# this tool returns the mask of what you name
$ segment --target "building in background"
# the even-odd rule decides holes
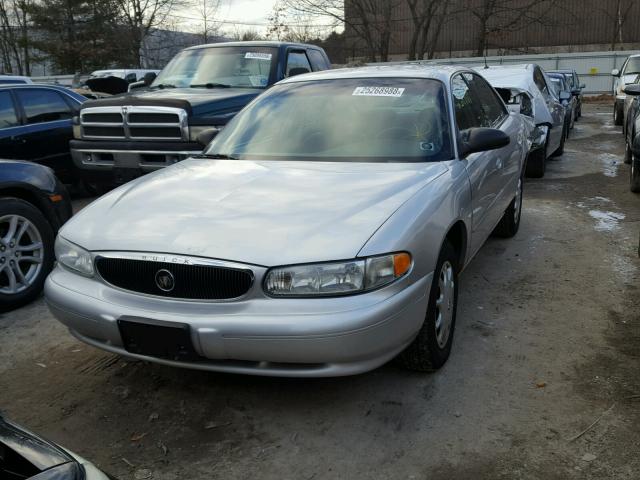
[[[640,47],[640,0],[386,0],[345,0],[345,31],[348,59],[378,60],[400,60],[430,58],[465,57],[487,55],[507,55],[522,53],[557,53],[636,49]]]

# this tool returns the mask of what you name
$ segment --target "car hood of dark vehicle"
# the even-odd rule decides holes
[[[421,189],[448,170],[447,163],[377,163],[225,160],[192,159],[130,182],[99,199],[67,223],[60,233],[64,238],[92,251],[126,251],[167,253],[221,259],[265,266],[354,258],[382,224],[404,203]]]
[[[155,88],[135,90],[131,93],[98,100],[91,100],[83,104],[83,108],[108,106],[162,106],[182,108],[192,117],[199,117],[229,112],[238,111],[261,93],[263,89],[245,88]]]

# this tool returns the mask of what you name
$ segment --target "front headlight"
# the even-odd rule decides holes
[[[317,296],[332,296],[362,293],[385,286],[404,276],[411,269],[412,261],[410,254],[404,252],[362,259],[357,259],[341,262],[278,267],[270,270],[265,277],[264,288],[267,294],[273,296],[306,297]]]
[[[89,252],[59,236],[55,240],[55,254],[58,262],[69,269],[75,272],[89,277],[93,276],[94,272],[93,263],[91,255]]]

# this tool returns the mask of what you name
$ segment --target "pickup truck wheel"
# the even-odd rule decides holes
[[[623,124],[623,113],[622,109],[623,107],[617,104],[615,105],[614,106],[614,125],[618,126],[622,126]]]
[[[492,233],[496,236],[504,238],[510,238],[516,235],[519,229],[521,216],[523,195],[523,181],[521,177],[518,181],[517,191],[515,196],[508,207],[499,223]]]
[[[444,365],[448,358],[451,350],[455,326],[458,290],[458,278],[457,274],[458,256],[454,248],[449,242],[445,241],[438,260],[430,290],[426,315],[423,325],[415,339],[397,358],[397,362],[407,369],[424,372],[437,370]]]
[[[29,203],[15,198],[0,198],[0,311],[8,311],[28,303],[38,296],[42,289],[46,277],[53,267],[54,255],[53,249],[54,237],[52,228],[39,210]]]
[[[634,155],[632,155],[630,170],[630,190],[635,193],[640,193],[640,158]]]
[[[545,172],[546,168],[546,158],[547,146],[545,143],[545,146],[534,151],[529,153],[526,164],[526,171],[525,173],[527,177],[536,178],[540,178],[544,177]]]

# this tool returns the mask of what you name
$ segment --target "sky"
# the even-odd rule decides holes
[[[268,18],[271,13],[276,0],[221,0],[221,4],[218,12],[215,16],[216,20],[220,20],[224,22],[231,22],[235,21],[249,23],[264,24],[268,24]],[[250,25],[238,25],[238,29],[242,31],[251,29],[263,33],[266,27],[259,25],[254,26]],[[229,23],[223,23],[220,28],[224,31],[234,30],[234,26]],[[194,16],[199,18],[198,9],[194,7],[190,11],[184,13],[190,16]]]

